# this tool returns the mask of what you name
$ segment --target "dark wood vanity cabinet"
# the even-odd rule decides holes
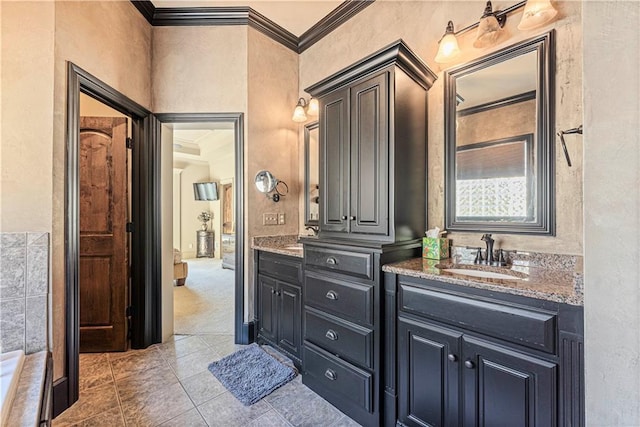
[[[302,273],[302,259],[288,256],[257,251],[256,255],[257,311],[257,340],[274,346],[292,358],[296,365],[301,366],[302,340],[302,289],[301,285]]]
[[[427,92],[436,76],[401,40],[310,87],[305,90],[320,101],[319,123],[320,153],[320,238],[346,238],[390,242],[414,239],[422,235],[426,225],[426,130]]]
[[[389,316],[395,311],[397,316],[387,319],[387,350],[395,354],[396,362],[388,360],[385,389],[385,424],[415,426],[584,426],[583,347],[582,308],[510,295],[494,293],[426,280],[410,278],[387,273],[384,281]],[[428,308],[435,303],[442,309],[433,311]]]
[[[303,358],[303,383],[327,400],[343,412],[363,426],[380,426],[382,410],[381,404],[383,379],[382,375],[383,347],[381,322],[384,311],[382,304],[381,265],[415,256],[420,253],[420,244],[413,242],[386,245],[367,242],[348,242],[344,240],[310,239],[304,241],[305,251],[304,261]]]

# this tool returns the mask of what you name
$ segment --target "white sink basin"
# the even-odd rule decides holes
[[[489,271],[468,269],[452,268],[444,268],[443,271],[456,274],[469,276],[483,278],[497,279],[516,280],[521,280],[521,278],[514,276],[506,274]]]
[[[294,244],[290,245],[284,246],[284,249],[293,250],[301,250],[303,249],[303,245],[301,244]]]

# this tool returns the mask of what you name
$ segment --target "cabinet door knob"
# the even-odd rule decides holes
[[[336,265],[337,264],[337,260],[333,257],[328,257],[326,261],[326,264],[332,265]]]
[[[357,218],[354,216],[350,216],[349,218],[350,220],[354,220]]]
[[[337,379],[337,375],[336,372],[330,369],[327,369],[325,372],[325,377],[332,381],[334,381]]]
[[[469,369],[473,369],[475,365],[474,364],[471,360],[466,360],[464,363],[465,367]]]
[[[281,292],[279,291],[277,291],[275,292],[276,296],[280,296],[281,294]]]
[[[447,359],[448,357],[448,360],[452,362],[456,362],[457,361],[457,357],[456,355],[451,353],[452,354],[448,354]]]
[[[346,215],[341,217],[343,221],[344,220],[347,220],[348,217]]]
[[[274,294],[276,293],[275,289],[271,289],[271,293]]]
[[[338,334],[334,331],[330,329],[328,330],[327,331],[325,335],[326,337],[327,338],[331,340],[334,341],[338,340]]]
[[[338,299],[338,295],[335,291],[331,290],[326,293],[326,298],[330,300],[336,300]]]

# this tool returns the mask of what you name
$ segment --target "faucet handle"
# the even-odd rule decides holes
[[[492,236],[492,234],[488,233],[486,233],[482,235],[481,240],[484,241],[493,241]]]
[[[479,247],[475,249],[477,249],[476,255],[474,260],[474,264],[478,264],[482,263],[483,259],[482,255],[482,251],[480,247]]]

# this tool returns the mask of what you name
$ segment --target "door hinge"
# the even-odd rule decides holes
[[[133,223],[131,222],[127,222],[126,225],[126,232],[128,233],[132,233],[134,230]]]
[[[131,137],[127,137],[126,140],[126,148],[129,149],[133,149],[133,139]]]

